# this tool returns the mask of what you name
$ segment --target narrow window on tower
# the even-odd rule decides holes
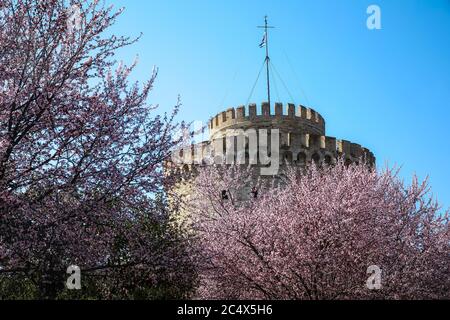
[[[255,187],[253,187],[251,191],[251,193],[254,199],[257,199],[258,197],[258,189]]]
[[[221,196],[222,200],[229,200],[228,191],[226,190],[222,190],[221,192]]]

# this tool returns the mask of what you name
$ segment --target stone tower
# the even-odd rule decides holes
[[[361,163],[371,166],[375,166],[375,158],[372,152],[358,144],[326,136],[325,125],[325,120],[319,113],[310,108],[288,104],[284,106],[280,103],[276,103],[273,113],[268,103],[262,103],[259,109],[256,104],[231,108],[216,115],[209,122],[209,139],[199,144],[190,145],[182,150],[178,150],[173,153],[172,161],[165,162],[165,170],[168,175],[174,174],[177,182],[171,188],[171,206],[178,206],[176,199],[189,199],[192,192],[192,185],[191,181],[198,167],[215,163],[240,164],[246,166],[251,165],[261,170],[269,165],[263,161],[259,152],[263,150],[269,151],[268,158],[272,160],[277,159],[279,165],[275,175],[262,175],[258,173],[254,177],[255,181],[262,177],[266,182],[281,181],[281,177],[288,163],[292,166],[305,167],[315,162],[318,166],[325,164],[332,165],[339,158],[345,159],[346,164]],[[190,221],[189,210],[179,209],[174,219],[175,223],[181,226]],[[235,196],[240,201],[247,201],[252,193],[252,187],[246,184],[242,189],[236,191]],[[251,153],[251,132],[255,133],[256,152]],[[261,134],[267,131],[267,145],[262,145]],[[273,149],[272,137],[275,132],[278,142]],[[222,193],[231,192],[223,189]]]
[[[279,163],[281,167],[288,163],[297,166],[305,166],[313,162],[319,165],[324,163],[333,164],[338,158],[343,157],[347,164],[364,162],[371,166],[375,166],[375,158],[372,152],[358,144],[345,140],[340,140],[326,135],[325,120],[319,113],[312,109],[301,105],[297,107],[293,104],[275,103],[274,113],[268,103],[262,103],[260,108],[255,104],[249,104],[248,109],[244,106],[229,109],[218,114],[209,121],[209,140],[191,146],[188,150],[178,151],[180,161],[176,167],[188,170],[198,165],[207,164],[206,158],[212,159],[218,156],[227,158],[229,164],[237,162],[239,157],[244,159],[239,150],[245,150],[245,164],[254,164],[258,166],[265,166],[261,162],[258,149],[256,162],[250,162],[248,131],[254,130],[259,139],[260,130],[266,130],[269,136],[277,129],[279,145],[275,151],[271,147],[271,139],[268,138],[268,152],[274,151],[279,158]],[[256,148],[260,148],[260,139]],[[231,158],[225,154],[231,154]],[[243,139],[238,138],[244,135]]]

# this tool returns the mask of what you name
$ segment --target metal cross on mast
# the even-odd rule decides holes
[[[267,93],[269,106],[271,105],[270,90],[270,81],[269,62],[270,64],[269,50],[268,39],[269,41],[268,29],[274,28],[276,27],[270,26],[268,24],[268,17],[266,14],[265,19],[265,25],[263,26],[258,26],[258,28],[263,28],[265,31],[263,41],[260,45],[265,45],[266,51],[266,56],[265,61],[266,65],[267,85]]]

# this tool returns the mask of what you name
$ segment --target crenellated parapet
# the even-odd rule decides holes
[[[221,163],[249,164],[263,167],[267,165],[267,159],[260,160],[261,151],[266,149],[264,155],[271,157],[271,162],[276,156],[276,161],[281,167],[289,163],[300,166],[306,166],[311,163],[322,164],[334,164],[338,158],[343,158],[347,164],[363,162],[370,166],[375,166],[376,160],[374,154],[368,149],[359,144],[325,135],[325,119],[313,109],[302,106],[297,107],[293,104],[284,105],[276,102],[273,113],[268,103],[262,103],[259,110],[255,104],[250,104],[247,108],[243,106],[236,108],[231,108],[217,115],[209,121],[210,136],[209,140],[198,144],[192,145],[176,151],[172,154],[180,165],[170,166],[173,170],[188,172],[195,170],[197,166]],[[274,134],[279,136],[272,140]],[[272,146],[272,142],[277,144]]]
[[[293,133],[291,143],[283,145],[276,151],[279,163],[282,166],[288,163],[303,166],[310,163],[323,164],[321,163],[331,164],[335,163],[338,158],[344,158],[347,164],[364,162],[371,166],[375,165],[376,159],[372,152],[358,144],[343,140],[338,140],[333,137],[310,134],[297,134]],[[182,150],[175,151],[176,155],[184,165],[177,168],[187,171],[191,171],[195,166],[209,164],[213,161],[220,163],[224,160],[238,164],[240,152],[245,152],[245,162],[239,164],[250,164],[250,153],[248,143],[239,150],[239,141],[244,141],[246,139],[240,140],[240,136],[229,136],[227,137],[192,145]],[[273,151],[269,142],[266,149],[268,155]],[[258,154],[256,165],[264,165],[260,161]],[[261,148],[258,140],[257,151]],[[280,134],[279,141],[283,140]]]
[[[313,134],[309,134],[293,132],[279,133],[279,150],[277,150],[281,164],[288,162],[303,164],[313,161],[319,163],[324,162],[329,164],[334,163],[337,159],[342,157],[350,163],[358,163],[364,161],[370,165],[375,165],[376,159],[372,152],[368,149],[361,146],[361,145],[344,140],[339,140],[334,137]],[[214,157],[221,153],[221,149],[225,151],[230,150],[230,143],[234,151],[236,161],[239,154],[239,144],[246,140],[244,150],[247,158],[249,155],[249,150],[248,140],[241,138],[237,135],[220,138],[210,141],[207,149],[203,143],[201,148],[205,154],[207,153]],[[266,147],[268,152],[272,151],[270,140],[269,140]],[[260,150],[259,137],[257,149]]]
[[[368,149],[359,144],[325,135],[325,121],[321,115],[312,109],[292,104],[283,105],[279,103],[275,104],[273,112],[267,103],[263,103],[258,110],[256,104],[250,104],[247,108],[243,106],[229,109],[215,116],[209,123],[210,136],[208,140],[197,144],[187,145],[183,148],[173,151],[170,159],[165,160],[164,167],[168,189],[170,187],[169,205],[179,209],[179,203],[177,199],[188,199],[192,191],[192,182],[198,174],[200,168],[211,165],[230,165],[234,164],[255,168],[255,181],[261,179],[271,184],[280,182],[283,175],[290,166],[302,168],[315,164],[320,168],[335,164],[339,159],[343,159],[346,165],[355,164],[363,164],[375,168],[376,162],[374,154]],[[251,190],[244,186],[236,195],[235,199],[239,202],[248,200],[252,197]],[[190,215],[189,211],[181,209],[174,220],[180,226],[184,226]],[[264,188],[259,191],[264,193]]]
[[[210,134],[210,139],[213,139],[224,136],[227,129],[245,129],[273,128],[277,127],[283,130],[292,131],[301,131],[307,133],[325,135],[325,120],[319,113],[312,109],[304,106],[297,106],[290,104],[275,103],[273,111],[268,103],[263,102],[259,108],[253,103],[248,105],[248,107],[242,106],[235,108],[231,108],[218,114],[210,120],[209,124]]]

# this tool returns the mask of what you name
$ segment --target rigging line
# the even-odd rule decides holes
[[[275,89],[275,91],[277,96],[278,102],[281,102],[279,93],[278,88],[276,81],[276,77],[273,78],[273,82]],[[273,71],[272,64],[269,65],[269,66],[272,72],[273,73],[274,73]]]
[[[233,76],[232,80],[230,84],[227,88],[223,98],[220,103],[219,108],[224,106],[224,104],[229,95],[230,92],[233,85],[234,84],[240,69],[241,63],[239,63]]]
[[[242,59],[237,59],[236,66],[236,68],[231,82],[227,87],[224,95],[222,99],[218,108],[222,108],[228,97],[230,92],[234,85],[240,71],[243,63]],[[242,56],[243,50],[242,46],[238,52],[238,57],[241,58]]]
[[[299,77],[292,65],[291,61],[288,56],[286,51],[283,48],[283,52],[285,57],[292,72],[294,76],[298,86],[302,94],[305,98],[307,104],[310,105],[311,105],[306,93],[303,89],[301,85],[301,82]]]
[[[285,83],[281,77],[279,73],[271,61],[270,63],[271,65],[276,74],[282,83],[290,98],[294,104],[296,104],[295,100],[292,95]]]
[[[246,103],[246,105],[248,105],[256,87],[258,81],[260,77],[262,71],[266,62],[266,60],[264,60],[259,72],[256,80],[251,90],[250,94]]]
[[[231,82],[227,87],[224,95],[222,100],[221,101],[219,106],[217,107],[221,108],[223,107],[225,102],[228,97],[230,92],[234,85],[240,70],[243,63],[244,62],[240,59],[239,58],[236,64],[236,68]],[[243,50],[242,47],[240,51],[239,49],[239,57],[243,56],[242,55]]]
[[[272,70],[274,70],[276,76],[278,77],[282,84],[284,88],[288,94],[293,103],[295,103],[295,98],[294,100],[293,96],[285,83],[280,74],[272,62],[269,64],[271,64]]]

